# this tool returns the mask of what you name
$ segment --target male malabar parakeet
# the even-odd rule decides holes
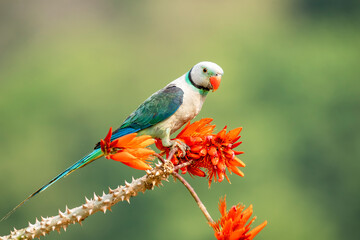
[[[194,66],[186,73],[177,79],[171,82],[162,89],[156,92],[147,99],[133,112],[128,116],[118,129],[112,133],[111,141],[131,133],[146,134],[162,140],[163,147],[178,147],[184,151],[186,145],[181,142],[175,141],[170,139],[170,135],[179,129],[186,123],[194,118],[200,111],[209,91],[216,91],[219,86],[223,72],[222,68],[214,63],[205,61],[199,63]],[[103,156],[99,142],[92,152],[81,159],[72,165],[36,191],[18,205],[1,220],[4,220],[9,216],[18,208],[31,198],[43,191],[60,179],[68,175],[74,171],[86,165]]]

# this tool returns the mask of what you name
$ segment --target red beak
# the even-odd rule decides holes
[[[219,76],[214,76],[210,77],[210,82],[212,86],[213,92],[215,92],[219,87],[221,80],[221,75],[217,75]]]

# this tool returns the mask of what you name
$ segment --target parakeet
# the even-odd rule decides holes
[[[131,133],[146,134],[162,140],[163,146],[168,147],[176,146],[183,150],[186,148],[184,143],[175,141],[170,139],[170,135],[179,129],[186,123],[194,118],[200,111],[208,93],[210,90],[215,91],[217,90],[224,72],[221,67],[214,63],[205,61],[199,63],[194,66],[186,73],[177,79],[171,82],[162,89],[156,92],[147,99],[133,112],[124,121],[112,134],[111,141]],[[74,171],[87,165],[97,159],[103,156],[99,143],[97,143],[93,151],[75,163],[32,194],[17,206],[2,219],[3,220],[10,216],[13,212],[27,201],[39,193],[43,191],[60,179],[68,175]]]

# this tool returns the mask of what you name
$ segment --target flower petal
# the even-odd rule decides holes
[[[244,173],[236,167],[235,168],[234,166],[229,168],[231,171],[239,176],[244,177]]]
[[[209,118],[205,118],[191,124],[189,123],[185,126],[183,130],[177,135],[177,138],[181,138],[187,136],[198,136],[211,134],[213,130],[215,127],[215,125],[207,125],[214,119]]]
[[[133,134],[128,134],[117,139],[117,143],[116,144],[114,147],[121,148],[127,147],[128,143],[134,139],[136,137],[137,133],[131,133]]]
[[[140,170],[147,170],[151,169],[151,166],[144,162],[139,160],[134,160],[136,161],[126,162],[121,162],[124,164],[130,167]]]
[[[137,158],[143,158],[141,159],[145,158],[145,160],[151,155],[152,155],[156,152],[151,149],[147,148],[136,148],[134,149],[126,149],[126,152],[130,152],[129,153]]]
[[[189,121],[179,134],[176,136],[179,137],[181,136],[185,134],[183,133],[186,132],[190,125],[190,121]]]
[[[234,143],[231,148],[233,149],[240,145],[242,142],[240,141],[241,142]]]
[[[215,233],[215,238],[223,240],[251,240],[267,225],[267,221],[261,224],[250,231],[250,225],[254,221],[255,217],[252,218],[246,226],[246,224],[253,212],[252,205],[245,209],[244,210],[245,206],[239,204],[230,208],[230,210],[226,213],[226,199],[225,197],[219,201],[219,210],[221,214],[220,218],[217,222],[209,223],[210,226],[214,229]]]
[[[141,147],[145,147],[151,144],[155,143],[155,141],[151,136],[147,135],[141,135],[143,136],[139,136],[133,139],[132,140],[132,141],[128,143],[128,147],[137,148]]]
[[[216,147],[213,146],[212,145],[208,151],[208,153],[210,156],[214,156],[217,155],[217,151]]]
[[[187,168],[189,173],[192,173],[190,174],[194,175],[201,177],[205,177],[206,176],[205,172],[204,172],[198,168],[189,167]]]
[[[110,128],[107,135],[104,140],[105,142],[110,143],[111,138],[112,134],[112,127],[110,127]]]
[[[163,146],[161,139],[155,139],[155,146],[161,151],[163,151],[167,149],[167,148]]]
[[[100,141],[100,144],[102,152],[105,152],[106,145],[104,140],[102,138]]]
[[[231,142],[239,135],[242,129],[242,127],[240,127],[229,131],[226,135],[226,139]]]
[[[139,148],[140,147],[144,148],[155,143],[155,139],[151,138],[149,139],[148,139],[139,144]]]
[[[252,240],[263,228],[267,225],[267,221],[264,221],[263,223],[256,227],[246,234],[246,238],[247,236],[249,240]]]
[[[230,236],[229,240],[236,240],[243,239],[245,240],[245,238],[240,238],[243,237],[244,237],[245,233],[245,228],[241,228],[239,229],[238,229],[234,231],[230,234]]]
[[[193,147],[191,147],[191,152],[197,153],[201,152],[199,151],[202,150],[204,147],[201,145],[196,145]]]
[[[246,166],[245,163],[244,163],[239,159],[236,157],[235,157],[230,161],[232,164],[233,165],[241,167],[245,167]]]
[[[219,210],[221,215],[224,216],[226,215],[226,196],[224,196],[224,198],[219,200]]]
[[[237,151],[233,150],[234,154],[237,155],[245,153],[242,151]]]
[[[227,129],[226,125],[216,136],[216,140],[219,141],[225,140],[224,139],[226,135],[226,127]]]
[[[125,150],[118,153],[111,155],[110,154],[110,158],[116,161],[119,161],[128,166],[139,170],[144,170],[151,169],[151,165],[150,167],[146,162],[141,160]]]
[[[111,159],[116,160],[114,161],[119,161],[123,163],[128,162],[135,161],[137,158],[128,152],[126,151],[123,151],[119,152],[115,154],[109,155]]]

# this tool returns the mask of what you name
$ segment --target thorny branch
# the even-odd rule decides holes
[[[155,186],[162,185],[163,180],[168,181],[168,178],[171,174],[182,182],[186,187],[194,198],[203,213],[209,222],[214,222],[192,187],[190,185],[186,180],[174,171],[191,164],[191,162],[174,167],[170,160],[178,149],[173,148],[170,152],[168,157],[165,161],[160,155],[156,155],[162,163],[158,163],[153,169],[146,171],[146,175],[137,179],[132,178],[132,183],[125,182],[125,186],[119,186],[115,189],[109,188],[109,193],[105,195],[104,191],[102,196],[94,194],[94,198],[90,199],[85,198],[85,203],[78,207],[70,209],[66,206],[64,213],[59,210],[59,214],[55,216],[44,218],[42,216],[40,222],[37,218],[34,224],[29,223],[27,227],[18,230],[14,228],[14,230],[8,235],[0,237],[0,240],[21,239],[31,239],[38,238],[56,230],[60,233],[61,228],[63,228],[65,232],[69,225],[77,223],[81,224],[86,218],[95,213],[101,211],[105,213],[107,210],[111,211],[111,207],[117,203],[125,200],[130,202],[130,198],[136,196],[140,191],[144,193],[147,190],[152,190]]]

